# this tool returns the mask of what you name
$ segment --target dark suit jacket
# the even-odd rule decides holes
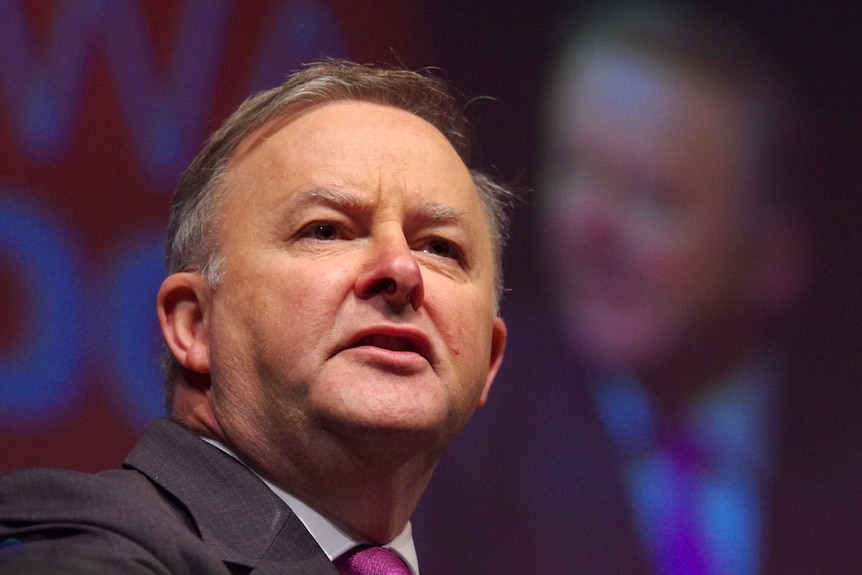
[[[13,472],[0,479],[0,545],[0,573],[66,574],[139,574],[202,575],[255,574],[335,575],[334,567],[295,515],[265,484],[240,463],[173,422],[158,420],[129,455],[122,469],[91,475],[68,471],[36,469]]]
[[[639,540],[621,464],[599,418],[580,361],[567,349],[553,319],[530,312],[524,315],[506,314],[509,336],[504,364],[491,391],[487,407],[481,408],[439,465],[412,520],[417,550],[423,558],[423,575],[448,575],[452,573],[517,573],[615,575],[647,575],[651,572],[648,555]],[[823,419],[815,416],[821,409],[810,401],[797,402],[788,396],[775,479],[763,504],[766,523],[761,547],[764,574],[862,573],[862,451],[845,441],[844,429],[828,429],[835,422],[835,411],[827,411],[823,402]],[[828,380],[814,380],[802,385],[828,397]]]

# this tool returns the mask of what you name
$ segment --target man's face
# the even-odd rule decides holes
[[[743,312],[749,275],[751,209],[743,189],[748,184],[744,156],[748,151],[742,110],[727,89],[691,74],[628,51],[606,47],[584,54],[561,74],[551,104],[548,164],[544,175],[542,216],[546,262],[562,309],[587,355],[602,363],[625,365],[636,369],[663,361]]]
[[[434,451],[444,448],[483,400],[502,355],[506,329],[495,315],[492,246],[481,204],[466,166],[442,134],[424,120],[396,108],[361,102],[335,102],[311,109],[265,127],[246,140],[230,163],[218,229],[219,254],[223,259],[220,282],[213,290],[205,319],[209,342],[212,385],[210,404],[231,442],[260,457],[297,450],[313,454],[321,443],[363,441],[368,437],[418,437]]]

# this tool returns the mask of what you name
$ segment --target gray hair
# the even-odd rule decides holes
[[[467,121],[457,102],[443,81],[421,73],[402,69],[374,67],[341,60],[328,60],[308,65],[291,75],[281,86],[256,94],[245,101],[213,134],[183,174],[176,189],[166,237],[167,274],[190,271],[201,273],[213,287],[219,283],[220,259],[215,231],[219,202],[226,188],[222,184],[229,162],[240,143],[254,131],[272,121],[326,103],[345,100],[370,102],[388,105],[407,111],[429,122],[444,135],[465,163],[469,164],[472,144]],[[508,237],[509,209],[513,196],[510,189],[477,170],[471,169],[470,173],[479,194],[489,229],[494,252],[495,303],[498,311],[503,292],[502,251]],[[163,368],[167,376],[167,401],[170,406],[173,385],[181,366],[167,349],[163,358]]]

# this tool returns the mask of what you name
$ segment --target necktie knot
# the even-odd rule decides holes
[[[394,553],[382,547],[374,546],[358,546],[337,558],[333,562],[340,575],[410,575],[410,570],[404,562]]]

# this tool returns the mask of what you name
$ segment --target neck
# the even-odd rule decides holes
[[[181,385],[174,394],[173,416],[195,432],[220,441],[260,475],[308,504],[319,512],[373,543],[386,544],[404,529],[426,486],[448,440],[437,430],[384,430],[353,427],[335,430],[316,428],[312,436],[267,434],[260,426],[241,421],[230,430],[221,424],[200,391]]]
[[[363,538],[374,544],[387,544],[404,530],[420,498],[430,476],[408,479],[397,475],[377,478],[375,474],[358,473],[364,477],[355,480],[347,481],[323,492],[318,488],[314,494],[315,499],[314,503],[328,515],[335,518]]]
[[[278,453],[266,454],[243,452],[260,474],[339,524],[372,543],[385,545],[404,530],[427,485],[439,457],[435,451],[430,455],[428,449],[417,450],[416,444],[404,445],[403,439],[396,437],[387,442],[378,437],[361,442],[355,442],[351,448],[340,443],[327,449],[317,448],[314,453]]]

